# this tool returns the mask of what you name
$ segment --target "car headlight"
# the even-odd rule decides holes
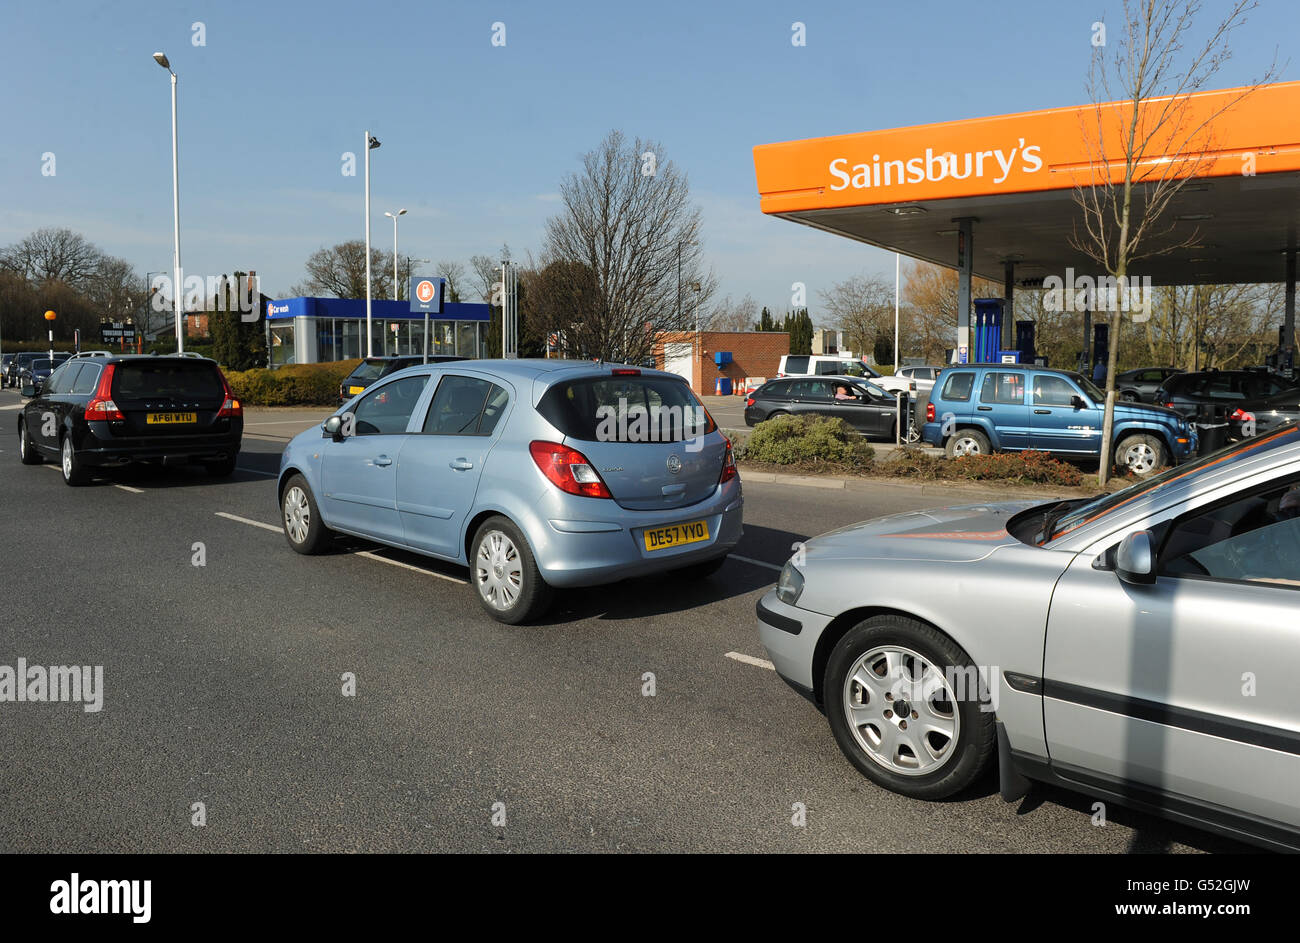
[[[788,605],[795,605],[802,591],[804,586],[804,577],[794,565],[792,561],[788,561],[781,571],[776,590],[777,598]]]

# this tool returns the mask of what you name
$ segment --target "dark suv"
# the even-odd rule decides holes
[[[340,404],[344,403],[363,391],[374,382],[399,370],[425,363],[423,355],[404,355],[388,357],[370,357],[363,360],[341,383],[339,393]],[[427,363],[437,363],[457,361],[467,359],[456,355],[430,355]]]
[[[21,352],[14,355],[7,363],[3,377],[3,386],[8,387],[17,387],[19,383],[19,378],[23,370],[29,366],[34,360],[46,356],[40,353]]]
[[[18,415],[19,454],[23,464],[38,464],[47,458],[58,458],[67,485],[85,484],[95,467],[117,467],[136,462],[165,464],[200,463],[218,477],[233,474],[242,439],[243,410],[214,361],[202,358],[127,355],[104,358],[81,358],[67,361],[55,370],[38,394],[30,385],[22,390],[30,398]]]
[[[1180,374],[1170,377],[1156,393],[1154,402],[1190,418],[1198,415],[1202,407],[1209,407],[1215,417],[1221,419],[1231,414],[1247,401],[1257,401],[1296,388],[1297,384],[1262,370],[1214,370]]]
[[[1154,402],[1155,393],[1169,378],[1183,372],[1177,367],[1146,367],[1119,373],[1116,377],[1115,386],[1119,393],[1119,399],[1124,401],[1149,403]]]

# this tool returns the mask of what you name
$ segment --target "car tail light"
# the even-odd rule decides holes
[[[227,418],[242,417],[243,413],[242,404],[234,396],[224,375],[218,368],[218,374],[221,380],[223,388],[223,403],[216,418]]]
[[[1253,422],[1256,418],[1253,413],[1237,408],[1230,414],[1229,419],[1237,421],[1248,421]]]
[[[640,369],[630,368],[616,368],[611,371],[612,376],[640,376],[642,371]]]
[[[126,418],[112,399],[111,388],[116,364],[109,364],[102,370],[97,388],[91,399],[86,404],[84,418],[88,421],[121,421]]]
[[[597,498],[612,498],[609,490],[594,468],[582,453],[561,444],[539,440],[530,443],[529,451],[538,467],[551,482],[566,493]]]
[[[933,402],[928,402],[926,409],[926,422],[932,422],[936,421],[936,411]]]
[[[753,395],[749,395],[746,399],[745,404],[747,407],[751,407],[755,404],[755,399]]]
[[[1169,401],[1163,404],[1167,408],[1174,409],[1175,405],[1173,401]]]
[[[725,442],[725,452],[723,466],[719,480],[719,484],[725,483],[737,477],[738,473],[735,463],[733,449],[731,441],[728,438]]]

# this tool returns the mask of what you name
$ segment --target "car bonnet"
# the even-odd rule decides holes
[[[1021,501],[993,504],[975,504],[898,513],[841,528],[810,540],[805,546],[806,557],[810,564],[819,559],[906,559],[948,562],[972,562],[983,558],[1000,546],[1019,545],[1019,541],[1007,532],[1006,524],[1011,516],[1042,502]]]

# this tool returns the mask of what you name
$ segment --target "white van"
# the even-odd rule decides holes
[[[866,378],[874,385],[895,394],[905,392],[916,393],[917,385],[915,381],[901,376],[883,376],[860,360],[845,357],[822,355],[789,355],[782,356],[777,377],[814,375],[823,376],[842,376]]]

